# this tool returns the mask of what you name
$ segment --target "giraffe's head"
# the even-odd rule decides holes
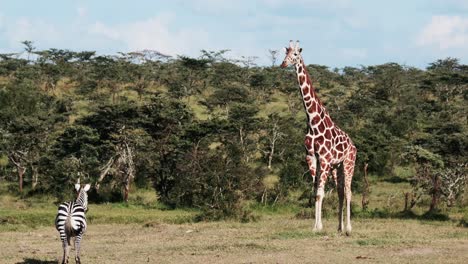
[[[297,41],[295,45],[294,45],[292,40],[291,40],[288,48],[284,48],[284,50],[286,54],[286,56],[281,65],[282,69],[291,65],[295,65],[301,62],[302,57],[301,56],[302,48],[299,48],[299,41]]]

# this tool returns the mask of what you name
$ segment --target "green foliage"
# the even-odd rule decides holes
[[[100,179],[106,165],[118,156],[118,150],[124,140],[132,151],[135,168],[134,185],[143,188],[153,187],[158,198],[169,207],[197,207],[203,212],[201,219],[232,217],[250,219],[250,214],[245,204],[248,199],[268,204],[310,197],[311,180],[305,163],[303,142],[306,122],[294,72],[276,67],[257,67],[251,57],[233,61],[224,57],[227,51],[203,51],[198,58],[182,57],[170,58],[154,51],[123,53],[114,56],[98,55],[93,51],[75,51],[57,49],[37,50],[32,41],[23,41],[29,59],[20,59],[12,54],[0,54],[0,179],[15,182],[24,167],[24,182],[31,195],[47,193],[63,199],[71,196],[72,183],[78,178],[93,183],[100,181],[102,188],[91,192],[91,198],[99,202],[122,201],[122,178],[113,166],[104,178]],[[433,63],[423,70],[392,63],[356,68],[333,69],[320,65],[309,65],[308,70],[318,93],[336,124],[350,135],[359,150],[353,189],[360,191],[363,164],[368,163],[369,174],[405,181],[423,173],[418,168],[428,168],[427,174],[449,179],[451,164],[464,163],[468,148],[468,133],[466,115],[468,68],[456,59],[448,58]],[[195,113],[190,109],[203,109],[203,120]],[[274,185],[264,178],[274,174]],[[427,186],[425,195],[434,192]]]
[[[410,156],[415,159],[415,162],[419,164],[430,164],[430,166],[437,168],[443,168],[444,164],[441,156],[434,153],[430,151],[419,146],[413,146],[408,149],[408,150],[406,154]]]

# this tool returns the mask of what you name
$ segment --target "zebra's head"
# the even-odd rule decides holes
[[[86,212],[88,209],[87,207],[88,203],[88,197],[87,193],[91,187],[90,184],[88,184],[82,185],[78,183],[74,185],[77,192],[77,197],[76,202],[82,205]]]

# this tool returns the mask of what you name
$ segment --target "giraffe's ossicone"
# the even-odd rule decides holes
[[[331,171],[337,187],[339,199],[339,223],[338,230],[340,233],[343,229],[343,205],[345,197],[346,199],[346,233],[350,234],[351,230],[350,211],[351,195],[351,183],[353,175],[357,150],[350,137],[333,122],[328,112],[317,96],[301,54],[302,50],[299,46],[299,41],[294,45],[291,40],[289,47],[285,48],[286,57],[281,65],[283,68],[294,65],[307,117],[308,132],[305,137],[305,147],[307,152],[306,159],[310,172],[315,184],[315,193],[316,197],[315,208],[315,223],[314,230],[320,231],[322,227],[321,215],[323,198],[325,193],[324,188],[328,176]],[[320,169],[320,175],[316,181],[317,165]]]

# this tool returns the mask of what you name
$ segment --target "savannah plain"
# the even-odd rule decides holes
[[[304,138],[307,118],[298,90],[296,74],[292,69],[280,69],[278,53],[271,52],[272,66],[255,66],[250,58],[230,59],[226,51],[201,51],[200,58],[170,57],[150,50],[106,56],[94,52],[51,49],[36,51],[32,41],[23,41],[25,58],[0,53],[0,69],[0,264],[58,264],[62,256],[62,246],[54,224],[58,204],[74,197],[73,184],[79,179],[94,186],[101,184],[101,189],[93,188],[87,215],[88,229],[82,241],[81,260],[85,263],[436,263],[468,263],[468,209],[467,180],[468,127],[467,116],[468,66],[453,58],[438,60],[421,69],[395,63],[334,69],[314,64],[308,65],[317,93],[335,122],[352,138],[358,149],[358,159],[353,180],[352,218],[353,230],[351,236],[337,234],[338,199],[331,179],[323,205],[323,233],[313,233],[312,185],[304,158]],[[405,194],[417,198],[412,205],[405,207]],[[368,209],[364,210],[361,202],[363,193],[368,193]],[[75,263],[72,249],[70,263]]]
[[[315,234],[312,230],[313,220],[311,210],[292,206],[252,206],[255,220],[244,223],[237,221],[194,222],[197,210],[189,209],[168,210],[154,205],[152,191],[140,191],[135,195],[139,201],[133,200],[128,204],[91,204],[88,214],[89,226],[82,244],[82,263],[464,263],[468,257],[468,229],[461,224],[462,211],[451,214],[449,219],[439,220],[426,219],[416,215],[406,216],[398,215],[360,214],[357,207],[353,222],[353,233],[349,236],[336,233],[337,214],[334,210],[337,193],[328,194],[327,198],[323,232]],[[48,199],[30,200],[4,195],[0,201],[0,263],[57,263],[61,259],[62,249],[58,234],[53,225],[56,209]],[[403,200],[392,194],[408,187],[405,183],[381,183],[374,186],[370,199],[371,203],[392,211],[402,206]],[[354,195],[355,206],[360,200],[360,195]],[[70,263],[74,263],[72,248]]]

